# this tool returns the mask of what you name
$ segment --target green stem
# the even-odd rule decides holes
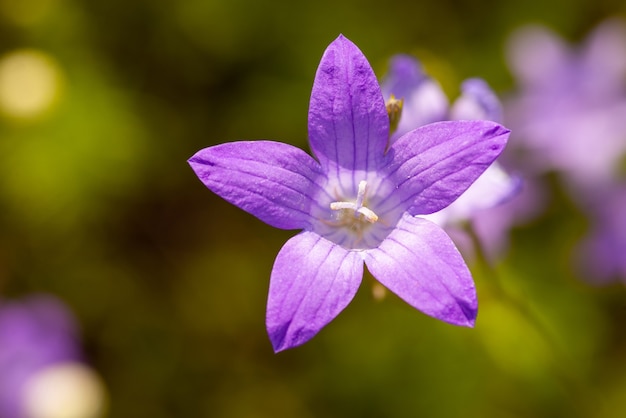
[[[465,229],[471,239],[476,257],[476,262],[479,272],[488,284],[495,295],[516,309],[519,313],[536,331],[552,352],[553,361],[551,363],[555,376],[570,394],[573,403],[577,405],[576,409],[581,417],[598,416],[598,412],[602,410],[600,398],[584,380],[581,376],[581,372],[578,368],[576,363],[569,353],[555,338],[551,331],[529,305],[526,298],[520,298],[508,290],[495,268],[488,258],[482,244],[471,223],[467,223]]]

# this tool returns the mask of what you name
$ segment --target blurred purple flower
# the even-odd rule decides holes
[[[80,353],[76,335],[76,326],[72,316],[58,300],[50,296],[39,295],[30,297],[20,301],[0,301],[0,418],[26,418],[24,399],[24,389],[29,379],[48,366],[58,363],[80,359]]]
[[[514,130],[516,141],[512,146],[519,146],[522,155],[528,157],[522,162],[532,167],[537,172],[556,170],[565,175],[566,180],[592,187],[613,177],[622,154],[626,151],[626,38],[626,22],[613,18],[599,25],[578,49],[568,45],[549,29],[539,26],[524,27],[514,33],[507,48],[509,65],[518,85],[517,91],[505,104],[507,124]]]
[[[303,344],[315,335],[344,309],[354,296],[362,279],[364,262],[374,277],[412,306],[431,316],[456,325],[473,326],[477,310],[476,294],[470,272],[448,236],[435,224],[415,216],[437,212],[455,200],[499,155],[508,137],[508,130],[495,123],[486,121],[442,122],[425,126],[409,132],[388,147],[389,119],[379,85],[367,59],[357,47],[342,35],[325,50],[315,77],[309,108],[309,144],[316,159],[290,145],[269,141],[246,141],[222,144],[199,151],[188,161],[201,181],[216,194],[274,227],[285,229],[304,229],[301,233],[290,239],[279,252],[271,274],[266,320],[267,330],[276,352]]]
[[[391,60],[389,72],[380,84],[385,99],[389,100],[392,96],[403,101],[403,105],[397,132],[392,135],[392,142],[411,129],[441,120],[489,120],[502,123],[502,107],[498,98],[485,81],[475,78],[464,81],[461,87],[462,93],[451,106],[439,84],[424,73],[418,59],[407,55],[396,55]],[[458,199],[444,209],[423,217],[445,227],[451,232],[455,225],[473,219],[479,212],[499,205],[509,200],[521,190],[521,178],[509,174],[495,161]],[[499,228],[483,229],[489,236],[481,237],[481,241],[503,241],[503,232],[508,230],[509,224],[501,224]],[[455,234],[455,243],[460,244],[467,241],[459,234]],[[460,245],[465,249],[469,250],[467,245]]]
[[[404,134],[418,127],[432,123],[449,119],[449,102],[439,83],[424,72],[420,62],[410,55],[399,54],[392,57],[388,71],[380,85],[383,96],[388,101],[392,95],[403,101],[401,117],[396,130],[392,132],[390,142],[394,142]]]
[[[575,260],[577,271],[581,272],[584,279],[594,284],[605,284],[620,279],[626,283],[626,184],[614,184],[607,187],[599,188],[588,192],[589,199],[583,205],[583,209],[590,219],[591,231],[579,245],[575,254]]]

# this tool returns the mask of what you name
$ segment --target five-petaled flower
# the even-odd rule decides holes
[[[473,326],[477,312],[476,292],[471,275],[462,257],[450,239],[440,227],[415,215],[434,213],[449,205],[493,162],[505,145],[509,131],[498,124],[486,121],[460,121],[435,123],[410,131],[389,146],[389,119],[379,84],[371,67],[362,52],[345,37],[340,36],[325,50],[316,74],[310,101],[308,126],[310,147],[315,158],[293,146],[271,141],[245,141],[226,143],[201,150],[188,161],[202,182],[219,196],[277,228],[304,230],[287,242],[279,252],[271,273],[266,320],[267,329],[275,352],[291,348],[307,342],[343,310],[354,297],[362,279],[364,263],[375,278],[405,301],[426,314],[455,325]]]

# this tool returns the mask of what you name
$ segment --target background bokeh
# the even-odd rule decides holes
[[[108,416],[115,418],[213,417],[217,418],[314,417],[622,417],[626,412],[626,291],[620,282],[599,287],[581,279],[571,263],[573,247],[588,228],[585,218],[550,175],[544,178],[554,196],[544,214],[512,231],[510,248],[492,271],[472,262],[481,305],[476,329],[460,329],[424,316],[390,294],[381,300],[373,296],[374,280],[367,275],[353,303],[315,338],[304,346],[275,355],[265,332],[264,319],[269,275],[276,253],[294,232],[274,229],[216,197],[200,183],[185,161],[200,148],[237,139],[274,139],[307,149],[307,105],[315,70],[325,47],[341,32],[357,44],[381,77],[392,53],[413,52],[452,97],[457,95],[460,81],[473,75],[485,78],[502,95],[514,86],[503,56],[506,39],[514,29],[525,23],[543,23],[574,43],[606,17],[626,14],[623,0],[534,0],[514,2],[492,0],[382,1],[124,0],[0,0],[0,294],[9,300],[36,292],[53,293],[67,303],[79,320],[86,359],[102,377],[109,394]]]

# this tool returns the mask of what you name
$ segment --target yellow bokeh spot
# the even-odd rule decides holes
[[[55,60],[44,52],[32,49],[24,49],[11,52],[0,58],[0,110],[8,116],[18,118],[32,118],[38,116],[48,110],[58,97],[61,89],[61,72]]]
[[[99,418],[103,415],[107,405],[107,396],[105,387],[99,375],[89,367],[80,363],[67,362],[69,363],[59,363],[48,367],[37,373],[26,382],[23,399],[26,412],[26,416],[34,418]]]

